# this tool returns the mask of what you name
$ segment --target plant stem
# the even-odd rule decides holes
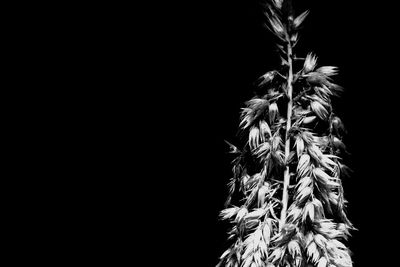
[[[292,50],[292,45],[289,38],[287,38],[287,52],[289,67],[287,91],[287,95],[289,100],[288,102],[287,111],[286,134],[285,135],[285,163],[286,165],[284,173],[284,179],[282,199],[282,208],[280,216],[279,228],[280,231],[286,222],[286,218],[288,202],[288,189],[290,182],[290,172],[288,162],[290,151],[290,139],[289,132],[291,127],[292,111],[293,101],[292,96],[293,86],[292,88],[293,78],[293,73]]]

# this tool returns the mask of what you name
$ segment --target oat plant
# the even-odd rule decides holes
[[[229,182],[229,193],[225,209],[221,211],[221,218],[228,221],[231,227],[228,233],[229,248],[223,253],[217,266],[236,267],[300,267],[348,267],[353,265],[349,250],[344,243],[354,228],[345,213],[345,202],[341,179],[348,174],[347,168],[341,161],[346,150],[342,140],[345,129],[339,117],[335,114],[331,100],[339,95],[342,88],[333,82],[332,77],[337,74],[337,67],[317,65],[317,57],[311,52],[304,57],[297,57],[294,50],[298,41],[298,32],[309,11],[295,15],[291,1],[274,0],[266,4],[267,26],[276,37],[281,64],[277,70],[268,71],[257,80],[258,92],[252,99],[246,102],[241,114],[240,131],[243,144],[237,147],[231,144],[231,151],[235,156],[233,163],[233,176]]]

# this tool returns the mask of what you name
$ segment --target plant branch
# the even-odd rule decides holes
[[[282,198],[282,207],[280,216],[279,229],[281,230],[286,222],[287,211],[288,201],[289,196],[288,195],[288,190],[290,183],[290,172],[288,162],[290,151],[290,138],[289,134],[291,126],[292,112],[293,101],[292,97],[293,85],[292,87],[293,79],[293,72],[292,49],[292,45],[289,37],[287,34],[287,53],[289,68],[288,78],[287,83],[288,83],[287,88],[287,95],[289,99],[287,107],[287,119],[286,123],[285,144],[285,163],[284,180]]]

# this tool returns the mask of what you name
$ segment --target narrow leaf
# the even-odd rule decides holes
[[[297,240],[293,240],[288,243],[288,250],[292,257],[295,258],[297,254],[298,255],[301,255],[301,249]]]
[[[248,211],[247,210],[245,207],[242,207],[238,212],[235,219],[236,222],[241,222],[243,218],[244,218]]]
[[[321,257],[318,263],[317,267],[326,267],[327,265],[327,259],[325,257]]]
[[[305,125],[312,123],[314,120],[315,122],[316,116],[308,116],[310,117],[306,117],[302,120],[302,124],[307,124]]]
[[[303,218],[303,222],[306,222],[306,218],[308,217],[312,223],[313,222],[314,222],[315,215],[315,211],[314,206],[312,202],[308,202],[305,207],[304,209]]]
[[[265,214],[265,210],[260,208],[258,209],[257,209],[249,213],[245,216],[245,219],[253,219],[257,218],[257,219],[261,217]]]
[[[327,119],[328,113],[327,109],[318,101],[312,101],[310,105],[312,110],[320,119],[325,120]]]
[[[337,75],[338,72],[337,67],[331,66],[325,66],[318,68],[316,71],[327,76],[332,76]]]
[[[335,137],[333,137],[332,142],[335,148],[336,148],[340,149],[344,151],[346,150],[346,146],[344,144],[339,138]]]
[[[299,204],[303,202],[307,199],[309,198],[312,193],[312,189],[310,187],[306,187],[300,191],[299,192],[296,197],[296,201],[300,202],[299,203]]]
[[[278,72],[274,70],[266,73],[257,79],[256,84],[258,84],[258,86],[262,86],[270,83],[275,77],[277,73]]]
[[[304,142],[301,136],[302,135],[297,135],[296,140],[296,150],[298,158],[300,158],[303,153],[304,149]]]
[[[274,151],[278,150],[279,147],[282,146],[282,139],[279,134],[277,134],[273,137],[272,142],[272,148]]]
[[[271,232],[271,229],[269,225],[267,224],[265,224],[263,228],[263,236],[264,240],[268,245],[270,241]]]
[[[319,255],[320,256],[318,249],[315,243],[314,242],[310,242],[312,243],[308,246],[307,250],[307,254],[315,264],[319,259]]]
[[[260,143],[260,131],[257,127],[253,126],[252,126],[249,132],[249,145],[252,150],[258,147]]]
[[[220,217],[224,220],[228,219],[232,217],[237,214],[237,213],[239,209],[238,207],[231,207],[233,208],[228,208],[221,211],[220,213]]]
[[[317,58],[314,54],[310,53],[309,53],[306,58],[304,64],[303,72],[306,74],[314,70],[315,67],[317,62]]]
[[[289,210],[288,214],[287,218],[288,216],[288,222],[293,222],[297,221],[300,216],[300,215],[302,211],[302,209],[301,209],[295,205],[293,205]]]
[[[327,239],[322,235],[321,234],[317,234],[314,236],[314,240],[317,245],[322,249],[324,249],[326,246]]]
[[[297,192],[301,192],[304,188],[309,187],[311,185],[312,181],[311,177],[307,176],[307,177],[302,178],[298,184],[297,185]]]
[[[285,32],[284,27],[281,21],[276,17],[268,17],[269,22],[273,30],[277,36],[281,38],[283,37]]]
[[[268,191],[269,187],[265,185],[263,185],[258,191],[257,201],[258,207],[261,207],[265,202],[265,197]]]
[[[277,261],[281,258],[283,252],[282,252],[281,248],[277,247],[278,248],[275,248],[273,252],[272,252],[270,256],[271,260],[272,263],[273,261],[273,263]]]
[[[227,249],[220,257],[220,259],[224,259],[231,251],[231,249]]]
[[[283,0],[273,0],[273,2],[276,8],[280,9],[282,6]]]
[[[312,144],[308,146],[307,150],[311,157],[318,162],[320,162],[323,156],[323,154],[320,148],[314,144]]]
[[[278,107],[276,102],[272,103],[271,103],[269,107],[269,120],[271,124],[274,122],[277,117],[279,110],[278,112]]]
[[[259,157],[263,157],[264,156],[270,151],[270,147],[271,147],[269,143],[267,142],[262,143],[254,152],[255,156]]]
[[[310,156],[307,154],[302,154],[300,158],[297,166],[297,170],[299,173],[299,175],[300,177],[304,175],[306,170],[309,165],[310,161]]]
[[[244,262],[242,266],[243,267],[250,267],[250,266],[252,262],[252,257],[247,257],[247,258]]]
[[[272,136],[271,130],[268,124],[268,123],[263,120],[261,120],[259,125],[260,129],[260,136],[262,141],[264,141]]]
[[[304,11],[302,14],[301,14],[295,18],[294,23],[293,23],[295,28],[297,29],[303,22],[309,13],[309,10]]]

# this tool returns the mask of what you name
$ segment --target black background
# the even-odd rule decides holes
[[[78,262],[79,257],[86,256],[85,262],[109,260],[110,266],[131,261],[134,266],[214,266],[226,246],[226,225],[217,219],[227,195],[226,185],[231,175],[230,157],[224,139],[235,143],[240,109],[245,101],[253,96],[253,82],[261,75],[279,65],[272,35],[262,26],[266,22],[260,0],[147,2],[145,6],[101,3],[82,6],[57,7],[48,17],[39,17],[39,25],[24,23],[23,28],[32,31],[23,44],[31,44],[28,49],[19,49],[28,64],[22,64],[32,75],[17,79],[26,81],[31,89],[24,96],[34,107],[23,113],[23,118],[31,121],[20,133],[23,149],[14,151],[29,162],[22,169],[27,172],[26,201],[19,200],[24,210],[14,209],[24,217],[17,222],[22,238],[14,241],[33,251],[32,260],[57,262]],[[335,81],[346,89],[334,107],[349,131],[344,140],[351,154],[347,163],[354,171],[352,177],[344,181],[349,217],[358,229],[348,243],[354,254],[354,266],[385,266],[395,261],[397,245],[390,245],[398,231],[396,182],[397,175],[397,131],[398,49],[395,7],[382,2],[331,0],[294,1],[298,14],[306,9],[312,10],[304,24],[297,50],[299,57],[310,51],[317,53],[320,65],[338,65],[340,73]]]
[[[213,266],[226,246],[226,225],[218,221],[218,213],[222,208],[227,193],[226,184],[230,176],[230,157],[224,139],[235,142],[240,106],[253,95],[253,80],[279,64],[272,36],[263,26],[265,19],[260,1],[202,1],[160,9],[162,19],[147,33],[155,37],[151,49],[158,65],[150,71],[149,82],[152,88],[156,88],[150,99],[161,103],[151,117],[150,125],[155,126],[150,135],[156,145],[146,153],[150,165],[148,177],[154,177],[159,184],[160,196],[149,208],[160,209],[164,215],[156,222],[167,227],[162,230],[166,237],[162,246],[169,255],[168,259],[179,265],[202,266]],[[310,1],[294,1],[298,13],[310,8],[311,13],[305,21],[297,51],[300,57],[310,51],[317,53],[320,65],[337,65],[341,73],[335,81],[345,87],[345,92],[335,104],[336,111],[342,118],[348,131],[344,140],[351,154],[348,164],[354,171],[352,177],[345,181],[345,195],[349,202],[348,215],[359,230],[354,232],[348,244],[353,253],[354,266],[384,266],[392,261],[390,240],[395,232],[395,196],[390,185],[398,176],[395,172],[395,155],[391,154],[396,133],[391,122],[397,121],[395,114],[397,107],[393,105],[396,88],[396,66],[390,64],[396,56],[393,52],[399,46],[393,39],[395,18],[390,15],[390,7],[376,2],[360,1]]]

